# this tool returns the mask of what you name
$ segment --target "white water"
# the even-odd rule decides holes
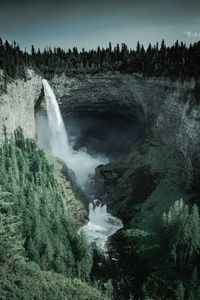
[[[108,237],[112,236],[116,231],[123,227],[122,221],[113,216],[107,212],[107,208],[106,205],[101,206],[101,204],[96,202],[94,199],[94,203],[90,203],[89,210],[89,221],[86,225],[82,227],[82,230],[85,234],[87,238],[90,243],[95,243],[97,247],[98,248],[102,250],[104,252],[106,252],[107,248],[107,243]]]
[[[47,111],[48,125],[43,121],[44,115],[38,122],[38,133],[39,137],[38,139],[41,146],[47,147],[48,143],[48,150],[55,156],[63,160],[69,168],[74,172],[78,185],[84,190],[85,185],[89,182],[89,179],[95,174],[95,168],[99,165],[106,164],[110,161],[106,158],[101,156],[93,157],[83,150],[74,151],[70,143],[59,108],[55,95],[47,80],[43,79],[43,84]],[[114,234],[119,229],[123,227],[122,222],[118,219],[110,215],[107,211],[106,205],[103,206],[95,200],[89,207],[89,222],[80,229],[84,232],[90,243],[95,243],[98,248],[106,252],[106,244],[108,237]]]
[[[53,91],[48,83],[48,81],[44,79],[43,82],[46,104],[48,121],[49,133],[49,138],[50,150],[53,155],[61,159],[65,162],[69,169],[73,171],[76,177],[77,182],[83,190],[85,185],[93,174],[94,176],[95,168],[99,165],[106,164],[110,161],[106,158],[101,156],[91,157],[86,151],[82,150],[77,151],[73,150],[69,142],[67,134],[55,95]]]

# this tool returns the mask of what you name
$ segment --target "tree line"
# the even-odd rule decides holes
[[[99,47],[95,50],[87,50],[83,49],[79,51],[76,46],[72,49],[65,50],[59,47],[48,47],[43,50],[37,49],[32,45],[30,53],[25,50],[22,50],[16,42],[9,43],[6,39],[5,43],[0,37],[0,68],[4,70],[9,77],[25,77],[25,68],[31,67],[43,73],[45,76],[50,77],[56,74],[65,72],[67,75],[88,74],[92,74],[104,72],[118,72],[131,74],[132,73],[140,73],[149,76],[168,76],[172,77],[176,76],[185,78],[190,77],[199,77],[200,73],[200,41],[194,43],[187,46],[185,43],[177,41],[171,46],[166,46],[164,39],[160,44],[150,45],[145,49],[143,45],[138,42],[135,49],[130,49],[125,43],[119,44],[113,47],[111,43],[106,47]]]

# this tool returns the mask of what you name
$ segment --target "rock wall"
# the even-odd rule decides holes
[[[194,80],[188,80],[183,82],[179,80],[174,81],[164,78],[146,78],[137,74],[133,75],[119,74],[100,74],[92,76],[84,76],[77,78],[69,78],[64,75],[60,76],[55,76],[50,83],[54,89],[63,113],[78,112],[93,112],[117,114],[123,115],[129,118],[133,118],[138,122],[143,122],[150,133],[152,138],[166,144],[175,145],[179,149],[187,156],[199,155],[200,151],[200,100],[199,83]],[[29,69],[27,80],[18,80],[7,83],[7,88],[6,92],[0,92],[0,128],[7,127],[8,134],[11,134],[18,125],[22,127],[26,136],[34,136],[35,132],[34,105],[41,93],[42,85],[42,78],[33,71]],[[0,77],[0,87],[3,83],[3,75],[1,72]],[[0,134],[0,141],[2,138],[2,134]]]
[[[62,112],[65,113],[87,111],[89,112],[94,111],[101,113],[109,112],[116,114],[122,114],[128,117],[135,118],[140,122],[144,122],[151,133],[151,137],[166,144],[176,145],[186,156],[192,156],[200,153],[200,108],[199,104],[200,100],[200,96],[198,92],[199,83],[194,80],[181,81],[177,80],[175,81],[161,77],[157,78],[146,78],[139,75],[107,74],[99,74],[94,76],[85,76],[78,78],[55,77],[51,83],[59,100]]]
[[[3,138],[3,127],[6,126],[6,130],[9,137],[19,125],[21,126],[24,132],[25,136],[34,137],[36,133],[35,128],[34,106],[36,101],[40,95],[42,86],[42,78],[33,71],[28,69],[27,74],[27,79],[25,80],[20,79],[16,80],[7,80],[6,87],[6,91],[2,87],[4,84],[4,79],[2,70],[0,76],[0,84],[1,88],[0,95],[0,143]]]

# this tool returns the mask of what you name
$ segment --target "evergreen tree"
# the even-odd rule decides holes
[[[130,49],[124,42],[120,48],[119,43],[113,48],[111,42],[106,49],[98,47],[97,50],[93,50],[85,51],[83,48],[80,53],[76,46],[72,49],[64,50],[59,47],[52,50],[50,46],[42,51],[38,48],[37,52],[32,44],[30,55],[26,50],[22,51],[16,42],[10,43],[1,39],[0,42],[0,68],[4,70],[5,75],[13,78],[18,77],[26,78],[26,66],[38,69],[48,78],[60,73],[65,73],[68,75],[73,75],[83,73],[91,73],[111,71],[119,71],[123,73],[133,73],[137,72],[151,76],[157,76],[162,75],[172,77],[174,76],[183,78],[192,77],[198,78],[200,74],[200,42],[194,43],[188,47],[182,42],[177,41],[171,47],[167,47],[163,39],[159,48],[158,41],[155,46],[149,45],[146,50],[138,41],[135,50]]]
[[[183,200],[181,199],[176,201],[174,205],[172,206],[168,212],[163,214],[163,223],[164,227],[163,228],[164,232],[163,236],[166,240],[166,244],[168,244],[170,256],[173,258],[174,263],[182,267],[189,263],[195,255],[199,253],[200,247],[200,224],[198,208],[195,204],[190,211],[188,205],[184,204]]]
[[[20,218],[12,214],[12,209],[11,209],[13,204],[14,203],[10,202],[11,194],[6,192],[2,192],[0,189],[0,262],[3,262],[15,259],[22,253],[22,239],[19,233],[20,219]]]

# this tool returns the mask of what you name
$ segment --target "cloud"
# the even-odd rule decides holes
[[[190,39],[200,39],[200,33],[198,32],[194,32],[187,30],[189,31],[184,31],[183,34],[185,35]]]

